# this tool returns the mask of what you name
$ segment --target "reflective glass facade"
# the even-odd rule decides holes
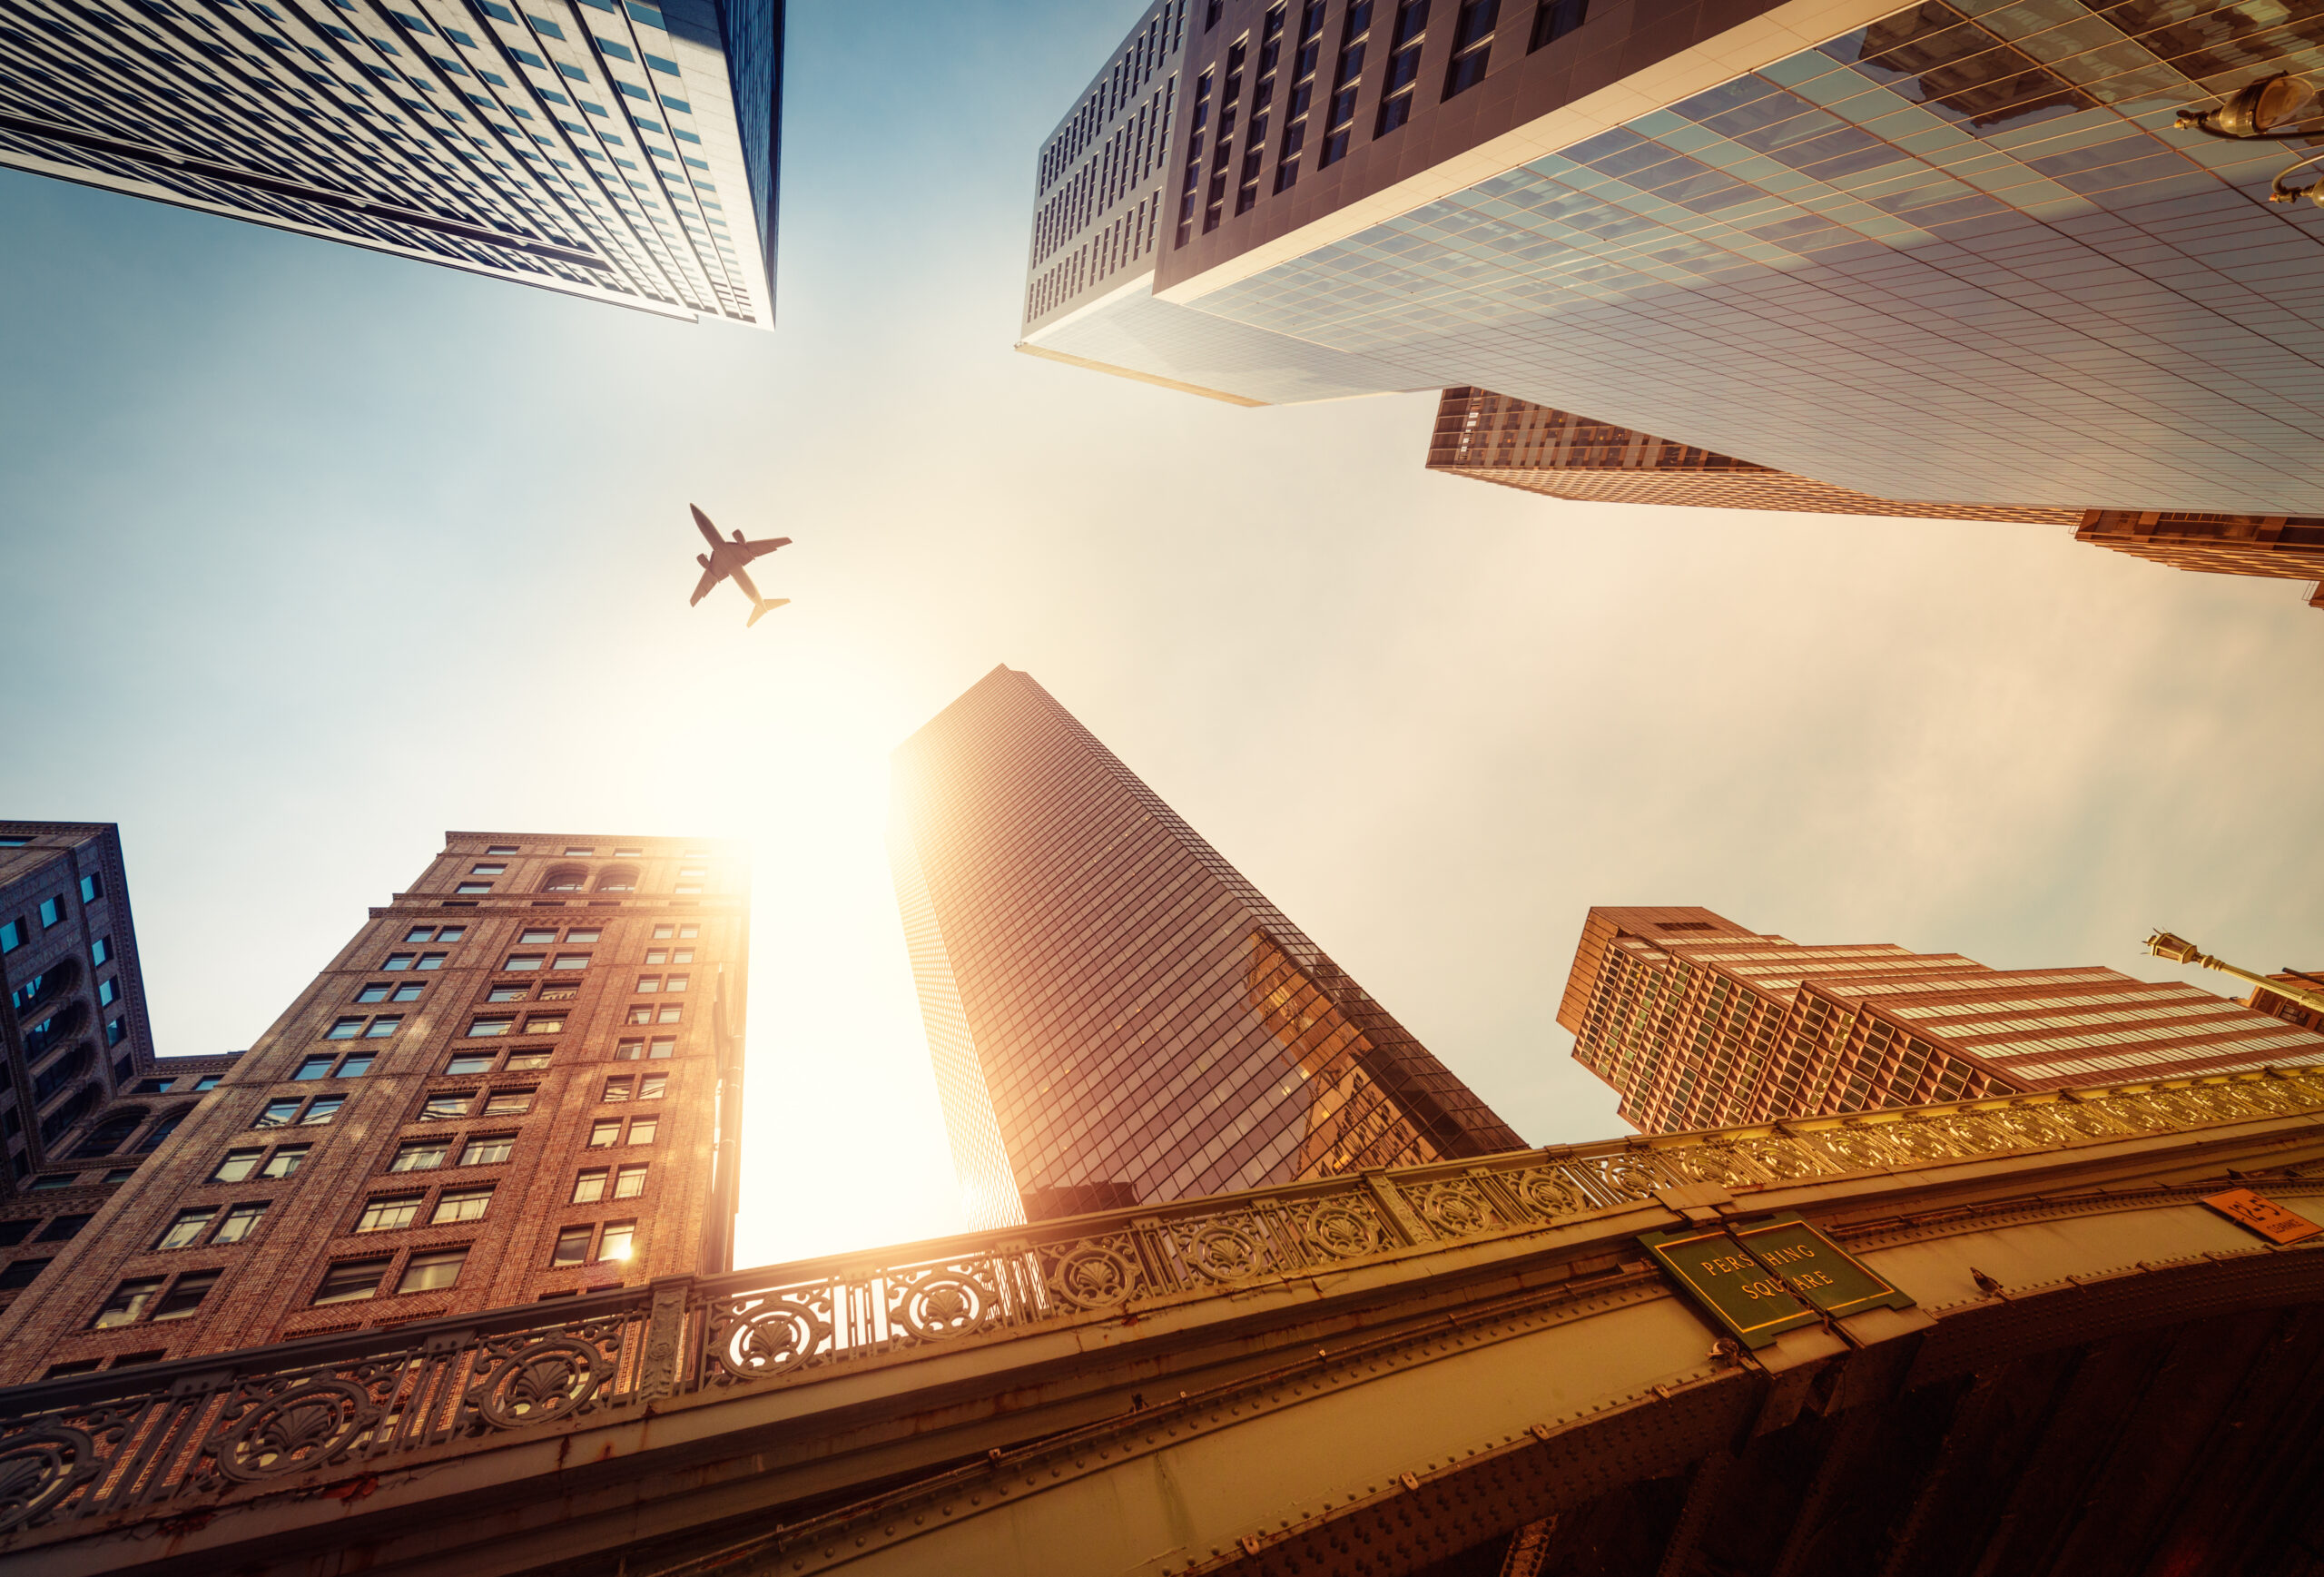
[[[673,0],[669,8],[639,0],[23,0],[0,25],[0,163],[671,316],[713,315],[770,328],[782,11],[779,0]]]
[[[949,1128],[970,1207],[984,1220],[1008,1220],[1016,1201],[1002,1198],[995,1144],[1026,1214],[1039,1218],[1139,1201],[1184,1198],[1413,1161],[1521,1148],[1524,1142],[1032,679],[998,667],[897,751],[893,857]]]
[[[1922,955],[1893,943],[1807,945],[1754,932],[1705,909],[1594,909],[1590,913],[1558,1018],[1577,1038],[1573,1057],[1619,1091],[1622,1118],[1647,1132],[1670,1132],[2153,1077],[2225,1073],[2266,1066],[2324,1061],[2324,1035],[2188,985],[2142,981],[2101,966],[1998,971],[1958,954]]]
[[[1393,370],[1374,389],[1474,385],[1883,498],[2026,506],[2318,513],[2324,493],[2306,458],[2324,403],[2324,209],[2261,202],[2286,148],[2170,131],[2175,110],[2279,69],[2316,67],[2324,23],[2304,8],[2168,0],[1926,0],[1805,48],[1769,48],[1835,9],[1778,5],[1695,48],[1728,76],[1416,202],[1432,172],[1496,164],[1511,139],[1400,164],[1404,179],[1256,250],[1163,284],[1171,309],[1309,347],[1310,376],[1364,382],[1366,367]],[[1108,336],[1099,310],[1031,335],[1035,346],[1168,377],[1181,354],[1166,321]],[[1219,366],[1218,330],[1184,323],[1188,359]],[[1572,118],[1561,84],[1543,88],[1543,128]],[[1531,57],[1512,50],[1494,58],[1479,97]],[[1264,379],[1220,384],[1227,392],[1274,399]],[[1552,49],[1581,46],[1604,21],[1594,16]],[[1674,75],[1634,73],[1639,96]],[[1350,124],[1360,142],[1375,123],[1358,108]]]

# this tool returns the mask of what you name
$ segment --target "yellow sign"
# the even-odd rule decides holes
[[[2249,1189],[2239,1188],[2203,1198],[2200,1202],[2279,1245],[2299,1241],[2324,1232],[2324,1227],[2303,1215],[2298,1214]]]
[[[1640,1243],[1716,1319],[1748,1347],[1764,1346],[1788,1330],[1878,1306],[1910,1307],[1914,1300],[1834,1244],[1822,1231],[1793,1213],[1746,1222],[1724,1223],[1645,1235]]]

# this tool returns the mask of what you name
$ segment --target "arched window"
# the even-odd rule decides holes
[[[595,884],[595,890],[601,892],[625,892],[635,891],[637,879],[637,870],[629,866],[613,866],[601,872]]]
[[[134,1148],[136,1153],[143,1154],[153,1151],[163,1142],[192,1110],[192,1107],[181,1107],[163,1114],[140,1139]]]
[[[83,1159],[97,1158],[113,1154],[144,1120],[146,1113],[141,1109],[126,1109],[109,1113],[89,1132],[81,1144],[73,1150],[69,1158]]]
[[[23,981],[11,994],[11,1006],[22,1012],[54,999],[78,981],[81,971],[77,960],[65,959],[45,971]]]
[[[558,866],[551,869],[542,882],[541,891],[552,892],[583,891],[586,882],[587,873],[586,868],[578,866]]]
[[[32,1100],[35,1106],[42,1104],[62,1089],[87,1072],[92,1063],[92,1050],[85,1043],[70,1056],[60,1059],[34,1078]]]
[[[84,1085],[39,1124],[39,1136],[44,1146],[51,1146],[84,1117],[95,1104],[99,1097],[97,1087],[92,1083]]]
[[[28,1065],[35,1062],[76,1033],[88,1017],[85,1003],[76,1000],[28,1028],[25,1037],[25,1057]]]

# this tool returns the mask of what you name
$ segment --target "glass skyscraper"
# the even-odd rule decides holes
[[[891,858],[954,1156],[970,1215],[980,1226],[1221,1192],[1400,1164],[1521,1148],[1523,1141],[1027,674],[999,666],[896,751]]]
[[[1177,53],[1140,92],[1174,108],[1160,153],[1148,158],[1108,67],[1042,150],[1021,348],[1248,404],[1446,387],[1475,387],[1880,498],[2021,508],[2319,515],[2324,493],[2309,458],[2324,404],[2324,207],[2263,201],[2294,149],[2172,130],[2175,112],[2272,74],[2324,66],[2324,27],[2308,9],[2182,0],[1746,0],[1717,8],[1562,0],[1197,0],[1167,7]]]
[[[0,164],[671,316],[773,325],[783,0],[21,0],[0,25]]]

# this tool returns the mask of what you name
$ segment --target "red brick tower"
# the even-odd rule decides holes
[[[1959,954],[1920,955],[1892,942],[1807,946],[1750,931],[1699,908],[1591,909],[1557,1019],[1578,1038],[1573,1057],[1619,1091],[1622,1118],[1647,1132],[1669,1132],[2087,1084],[2324,1060],[2324,1036],[2185,984],[2143,982],[2101,966],[2032,971],[1994,971]]]
[[[0,1384],[505,1306],[728,1265],[735,1197],[747,941],[748,865],[736,847],[695,840],[455,832],[409,890],[373,911],[354,938],[0,1320]]]

